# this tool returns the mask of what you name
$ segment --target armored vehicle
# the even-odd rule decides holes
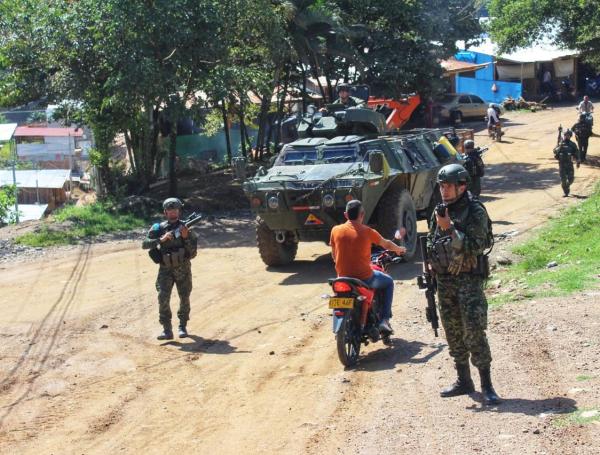
[[[417,244],[417,220],[428,218],[439,199],[436,177],[439,168],[454,158],[451,153],[441,153],[435,144],[446,131],[441,129],[411,130],[391,135],[385,133],[385,117],[374,110],[356,107],[335,111],[340,106],[328,105],[329,113],[312,113],[303,117],[298,126],[298,139],[284,146],[270,169],[259,168],[256,176],[247,180],[243,187],[256,217],[256,235],[259,252],[264,263],[270,266],[284,265],[294,261],[299,241],[323,241],[328,243],[332,226],[345,222],[344,211],[347,201],[360,198],[366,212],[365,220],[386,238],[393,239],[401,227],[406,229],[404,243],[407,249],[407,259],[415,255]]]

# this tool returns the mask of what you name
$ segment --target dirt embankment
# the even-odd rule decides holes
[[[493,376],[505,403],[495,408],[482,407],[480,394],[441,400],[437,391],[454,379],[443,335],[435,339],[423,316],[424,298],[413,283],[421,264],[404,264],[393,269],[396,286],[393,323],[396,331],[393,346],[368,345],[357,369],[345,372],[336,358],[329,313],[320,296],[327,292],[326,278],[334,273],[326,245],[315,243],[301,244],[297,262],[283,269],[265,269],[255,249],[252,222],[248,219],[216,219],[198,228],[202,249],[193,264],[191,339],[160,343],[153,338],[159,332],[154,284],[156,270],[137,241],[76,246],[27,263],[0,263],[2,296],[0,319],[0,453],[8,453],[204,453],[377,453],[590,454],[600,452],[597,423],[580,424],[600,409],[600,294],[597,289],[564,299],[547,299],[507,305],[490,311],[490,340],[494,357]],[[493,144],[485,157],[489,169],[483,183],[483,195],[495,224],[495,232],[515,234],[498,243],[501,251],[541,224],[554,212],[589,193],[599,174],[600,139],[592,137],[589,163],[578,170],[572,198],[562,198],[556,163],[551,157],[556,125],[573,120],[572,107],[545,112],[508,114],[505,143]],[[478,134],[480,144],[488,141]]]

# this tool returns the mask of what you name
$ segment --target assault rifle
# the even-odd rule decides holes
[[[557,146],[561,144],[562,138],[562,134],[563,130],[562,125],[559,125],[558,129]]]
[[[181,235],[181,228],[184,224],[188,228],[196,224],[201,220],[203,216],[198,213],[194,212],[186,219],[181,221],[173,231],[174,238],[179,238]],[[149,249],[148,254],[152,261],[157,264],[161,264],[162,260],[162,253],[160,247]]]
[[[427,236],[419,236],[419,243],[423,261],[423,274],[417,277],[417,282],[419,289],[425,289],[425,293],[427,301],[426,315],[427,321],[431,323],[435,336],[438,337],[439,321],[436,307],[435,296],[437,285],[436,281],[429,268],[430,260],[427,253]]]

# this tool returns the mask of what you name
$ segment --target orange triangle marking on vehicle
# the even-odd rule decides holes
[[[323,223],[323,221],[322,221],[313,214],[309,214],[305,222],[305,225],[322,225]]]

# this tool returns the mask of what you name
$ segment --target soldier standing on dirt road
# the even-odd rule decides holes
[[[179,338],[188,337],[187,326],[190,310],[190,296],[192,288],[191,259],[197,255],[197,236],[180,220],[183,203],[178,198],[169,198],[162,202],[166,221],[154,224],[149,231],[142,245],[143,249],[155,249],[160,246],[159,258],[160,264],[156,284],[156,288],[158,292],[159,316],[159,321],[163,327],[163,331],[156,339],[161,340],[169,340],[173,339],[172,323],[171,322],[172,314],[170,306],[170,298],[173,286],[176,285],[180,300],[179,310],[177,314],[179,321]]]
[[[451,397],[475,392],[470,372],[469,359],[479,370],[482,392],[485,404],[497,404],[500,400],[492,385],[490,369],[492,357],[485,331],[487,327],[487,303],[483,290],[483,283],[488,274],[486,257],[482,254],[491,244],[491,232],[487,211],[481,202],[471,196],[467,190],[468,174],[464,167],[458,164],[450,164],[441,168],[438,174],[438,181],[444,206],[434,211],[428,236],[428,255],[437,283],[440,316],[449,346],[449,353],[454,360],[458,378],[453,385],[441,391],[441,397]]]
[[[577,123],[573,125],[572,130],[575,134],[575,135],[580,152],[580,162],[585,164],[589,140],[589,138],[592,134],[591,126],[587,120],[585,114],[581,114]]]
[[[483,162],[479,148],[475,148],[475,144],[474,141],[469,139],[464,142],[464,146],[466,158],[463,165],[469,174],[470,178],[468,185],[468,190],[475,196],[479,197],[481,190],[481,179],[484,175],[485,166]]]
[[[563,136],[563,140],[561,142],[554,150],[554,156],[559,162],[559,172],[561,180],[561,185],[564,193],[564,197],[568,197],[570,190],[570,186],[574,180],[574,175],[573,160],[574,158],[578,169],[580,166],[580,159],[579,150],[576,144],[571,141],[572,134],[572,130],[566,130]]]

